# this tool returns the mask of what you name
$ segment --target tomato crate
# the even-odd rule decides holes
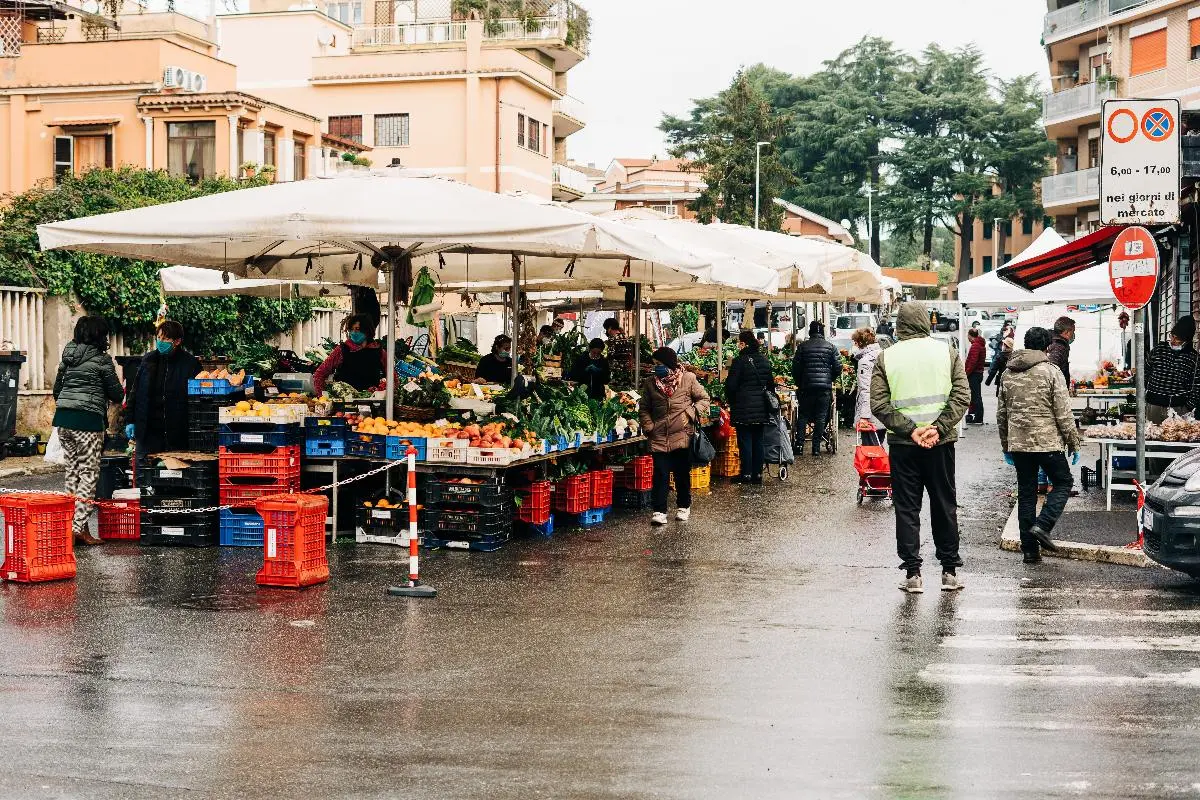
[[[73,546],[72,522],[75,504],[73,500],[59,495],[29,493],[25,494],[0,494],[0,513],[3,517],[5,549],[3,566],[0,571],[5,580],[17,582],[41,582],[73,578],[77,572]]]
[[[307,440],[305,444],[304,456],[316,458],[340,458],[346,455],[346,441],[321,441]]]
[[[515,494],[521,501],[517,511],[516,518],[521,521],[533,525],[543,525],[551,520],[551,484],[547,481],[532,482],[528,487],[519,487],[515,489]]]
[[[262,517],[255,511],[224,509],[220,511],[219,524],[219,545],[225,547],[262,547],[264,542],[264,523]]]
[[[137,485],[155,495],[190,497],[210,497],[215,494],[218,480],[217,459],[212,459],[194,463],[182,469],[172,469],[157,465],[144,465],[138,468]]]
[[[590,510],[592,498],[590,473],[569,477],[552,485],[552,507],[554,511],[572,514],[577,514]]]
[[[642,511],[651,509],[652,504],[652,490],[632,490],[619,487],[614,490],[614,506],[619,508]]]
[[[329,579],[325,534],[328,499],[322,496],[304,495],[276,495],[259,498],[254,506],[264,522],[264,563],[256,578],[257,585],[290,588],[301,588],[325,582]]]
[[[227,447],[220,448],[220,462],[219,473],[222,480],[237,477],[279,477],[299,479],[300,471],[300,446],[276,447],[267,452],[233,452]]]
[[[480,536],[494,536],[511,534],[513,521],[511,509],[503,507],[492,509],[471,508],[439,509],[430,514],[429,527],[436,538],[445,532],[452,532],[456,534],[472,534]]]
[[[511,540],[511,533],[506,533],[489,536],[481,536],[467,535],[456,533],[440,532],[425,538],[424,545],[431,549],[449,549],[468,550],[482,552],[496,552]]]
[[[614,473],[608,469],[590,471],[591,487],[591,502],[590,507],[594,509],[607,508],[613,506]]]
[[[219,489],[219,504],[237,507],[249,507],[254,505],[258,499],[272,495],[296,493],[300,488],[299,478],[248,478],[238,477],[222,480]]]
[[[98,529],[99,537],[103,540],[140,540],[140,502],[136,500],[105,500],[97,503],[98,511]]]
[[[229,448],[241,446],[268,448],[298,445],[304,441],[304,429],[297,423],[249,422],[230,422],[221,424],[218,430],[219,446]]]
[[[247,375],[243,383],[239,384],[232,384],[226,379],[188,379],[188,394],[194,396],[226,396],[243,392],[254,387],[255,380],[253,376]]]
[[[628,490],[642,491],[651,489],[653,484],[653,474],[654,468],[653,457],[648,454],[636,457],[626,464],[612,467],[613,471],[618,473],[616,485]]]
[[[512,500],[512,490],[499,483],[478,483],[466,484],[447,481],[434,480],[427,483],[425,487],[426,504],[431,505],[477,506],[494,507],[511,504]]]

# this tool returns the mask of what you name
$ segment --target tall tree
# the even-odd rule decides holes
[[[762,148],[758,176],[761,182],[758,199],[761,227],[778,231],[782,221],[782,209],[773,202],[787,187],[791,176],[780,160],[777,143],[785,131],[786,118],[774,110],[767,98],[752,82],[744,71],[738,71],[729,87],[715,97],[696,101],[688,118],[665,115],[659,127],[667,136],[672,157],[689,160],[691,168],[703,173],[707,186],[694,205],[701,219],[752,225],[755,218],[756,142],[771,142],[770,146]]]

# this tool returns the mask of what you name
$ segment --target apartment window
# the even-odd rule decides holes
[[[351,116],[331,116],[328,121],[329,133],[334,136],[361,144],[363,140],[362,115],[353,115]]]
[[[1088,144],[1088,168],[1095,168],[1099,167],[1099,152],[1100,140],[1097,136],[1096,138],[1090,138]]]
[[[993,238],[994,228],[994,223],[991,221],[985,221],[983,224],[983,240],[989,240]]]
[[[54,174],[56,183],[60,182],[64,176],[72,173],[74,168],[74,146],[73,138],[69,136],[57,136],[54,142]]]
[[[1190,59],[1195,60],[1200,59],[1200,16],[1189,20],[1189,29]]]
[[[993,267],[993,260],[992,256],[984,256],[982,260],[983,266],[983,272],[988,273],[992,271]]]
[[[264,165],[277,166],[277,145],[276,134],[271,131],[264,131]]]
[[[1013,257],[1013,253],[1006,253],[1002,255],[1001,264],[1006,264],[1011,261]]]
[[[1161,28],[1140,33],[1135,32],[1139,29],[1134,27],[1131,37],[1131,76],[1136,76],[1165,68],[1167,63],[1167,30],[1163,19]],[[1159,23],[1149,23],[1154,25]]]
[[[1022,233],[1025,235],[1033,235],[1034,223],[1032,218],[1024,217],[1022,220]]]
[[[195,182],[215,176],[216,121],[201,121],[199,122],[169,122],[167,128],[168,171],[176,175],[184,175]]]
[[[407,147],[410,143],[410,115],[406,113],[395,113],[397,114],[376,115],[374,119],[375,123],[375,147]]]
[[[1013,225],[1012,220],[1006,220],[1003,225],[1005,237],[1012,237],[1013,233]]]
[[[543,139],[550,127],[532,118],[528,118],[522,114],[518,114],[517,129],[517,138],[518,146],[536,153],[547,153],[547,148]]]
[[[672,218],[679,216],[677,206],[673,203],[666,204],[652,204],[648,206],[651,210]]]
[[[238,152],[236,161],[239,166],[246,161],[245,157],[246,153],[245,144],[245,134],[246,128],[239,125],[237,136],[237,144]]]
[[[338,2],[336,3],[326,3],[326,12],[327,15],[348,25],[361,25],[363,22],[363,6],[362,2]]]
[[[307,176],[306,152],[307,146],[306,141],[298,139],[294,140],[293,167],[293,180],[304,180]]]
[[[517,142],[519,147],[526,147],[526,117],[522,114],[518,114],[517,127]]]

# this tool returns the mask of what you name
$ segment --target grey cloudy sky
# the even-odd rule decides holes
[[[663,140],[656,127],[664,111],[681,115],[690,109],[690,98],[712,95],[728,84],[737,67],[761,62],[795,74],[808,74],[867,34],[887,37],[914,54],[933,40],[950,48],[973,42],[985,53],[990,70],[1000,77],[1035,72],[1048,84],[1048,70],[1040,40],[1046,0],[714,0],[581,0],[593,17],[590,58],[570,72],[570,92],[588,105],[590,124],[567,141],[572,159],[604,166],[613,157],[665,156]]]

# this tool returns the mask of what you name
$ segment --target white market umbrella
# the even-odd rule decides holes
[[[958,289],[959,303],[974,308],[1026,308],[1049,304],[1093,304],[1108,305],[1117,303],[1110,284],[1108,267],[1106,263],[1094,266],[1031,292],[1023,289],[999,278],[996,272],[990,272],[959,284]],[[1025,251],[1004,266],[1011,266],[1059,248],[1068,242],[1053,229],[1048,227]]]
[[[312,298],[348,295],[349,291],[346,286],[313,281],[282,281],[267,279],[249,279],[232,276],[221,271],[187,266],[174,266],[161,269],[159,275],[164,293],[169,296],[202,297],[226,296],[233,295],[286,299],[296,297]]]

